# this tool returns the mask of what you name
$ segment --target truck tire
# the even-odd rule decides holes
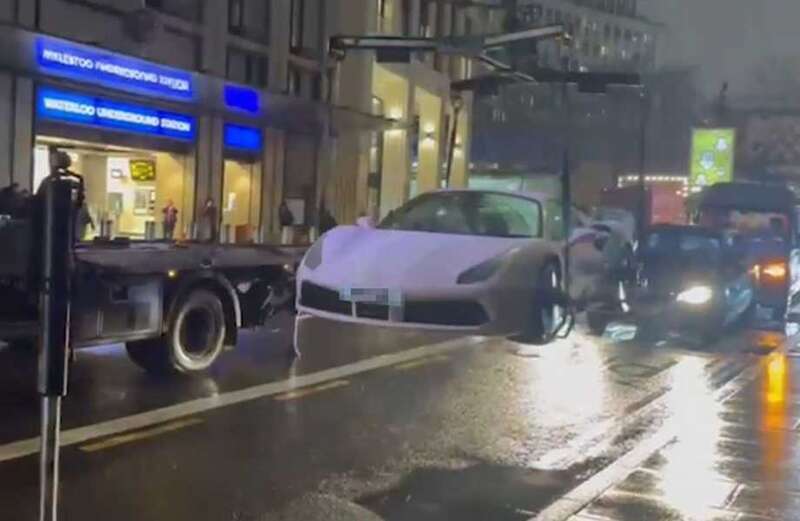
[[[205,289],[195,289],[183,298],[167,325],[166,334],[160,338],[127,343],[126,348],[131,360],[147,371],[155,374],[174,373],[192,373],[207,370],[222,352],[226,331],[226,323],[222,301],[216,294]]]

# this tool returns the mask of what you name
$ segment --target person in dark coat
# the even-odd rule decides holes
[[[334,228],[338,225],[337,221],[327,208],[323,202],[320,209],[320,213],[319,226],[320,234],[323,234],[330,230]]]
[[[213,199],[209,197],[206,202],[202,211],[202,216],[207,232],[207,237],[210,242],[216,242],[218,237],[218,210]]]
[[[163,229],[164,239],[171,240],[174,238],[174,233],[177,221],[178,211],[172,199],[168,199],[166,205],[162,210],[163,216]]]
[[[279,206],[279,221],[281,228],[294,225],[294,217],[286,202],[287,201],[282,201]]]

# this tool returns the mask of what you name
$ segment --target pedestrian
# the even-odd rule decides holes
[[[282,200],[279,206],[278,212],[279,222],[281,229],[281,244],[291,244],[293,241],[293,233],[294,217],[285,200]]]
[[[325,233],[330,230],[334,228],[338,225],[337,221],[327,208],[323,202],[320,208],[320,212],[319,225],[320,235]]]
[[[18,194],[18,183],[11,183],[10,185],[0,190],[0,214],[12,215],[17,206]]]
[[[294,217],[285,200],[283,200],[279,206],[279,220],[281,227],[292,226],[294,223]]]
[[[168,199],[165,206],[162,210],[163,216],[163,231],[164,239],[171,240],[174,238],[174,233],[177,222],[178,211],[172,199]]]
[[[202,218],[205,224],[205,227],[207,231],[207,238],[209,242],[216,242],[218,235],[218,209],[213,200],[210,196],[206,201],[202,213]]]
[[[87,234],[88,228],[91,227],[92,231],[95,232],[95,224],[85,203],[78,208],[75,219],[75,241],[83,241]]]

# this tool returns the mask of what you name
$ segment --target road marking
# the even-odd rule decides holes
[[[196,399],[149,411],[94,424],[62,431],[61,436],[61,446],[69,446],[138,429],[149,427],[181,418],[277,394],[348,377],[401,363],[479,345],[487,340],[482,337],[466,337],[414,348],[397,353],[381,355],[349,364],[295,377],[280,381],[267,383],[231,392]],[[0,446],[0,462],[11,460],[39,453],[39,436],[13,442]]]
[[[442,355],[436,355],[438,356],[427,357],[422,359],[409,362],[401,363],[394,366],[394,369],[400,371],[413,369],[435,363],[449,361],[449,357]]]
[[[349,385],[349,380],[336,380],[331,382],[315,386],[308,387],[280,394],[274,396],[273,399],[279,401],[285,401],[292,400],[320,393],[329,390]]]
[[[622,481],[630,474],[637,469],[651,456],[679,437],[676,426],[668,420],[666,424],[649,437],[643,440],[631,450],[558,499],[528,521],[565,521],[578,513],[607,490]],[[724,402],[749,383],[756,377],[759,364],[746,368],[717,389],[714,395],[720,402]],[[652,402],[648,407],[661,401]]]
[[[152,438],[167,433],[172,432],[203,423],[203,420],[199,418],[185,418],[187,419],[178,420],[148,429],[139,430],[132,432],[116,436],[80,446],[79,449],[84,452],[94,452],[141,440]]]

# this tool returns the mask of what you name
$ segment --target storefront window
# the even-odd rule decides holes
[[[37,136],[34,158],[34,190],[49,173],[48,146],[56,146],[68,152],[72,159],[72,170],[83,176],[86,188],[86,206],[89,218],[76,228],[81,240],[89,240],[102,235],[109,237],[127,237],[133,239],[188,238],[193,217],[194,169],[192,156],[170,152],[122,147],[90,142],[77,141],[48,136]],[[165,221],[166,214],[174,215],[174,224],[169,218]],[[175,211],[164,211],[169,207]]]
[[[261,163],[257,161],[226,159],[224,165],[224,172],[222,212],[223,238],[227,238],[228,242],[244,243],[254,241],[257,236],[261,218],[262,168]]]

